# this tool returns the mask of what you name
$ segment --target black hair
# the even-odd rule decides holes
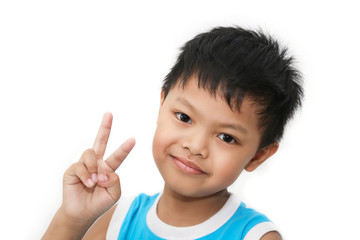
[[[281,140],[286,123],[292,118],[296,110],[300,107],[303,95],[302,78],[300,73],[293,65],[294,58],[287,56],[287,48],[279,46],[278,42],[272,37],[263,33],[263,31],[246,30],[239,27],[217,27],[208,32],[200,34],[188,42],[182,47],[176,63],[164,80],[162,88],[165,99],[172,87],[179,83],[185,86],[189,78],[196,75],[198,79],[198,86],[208,90],[214,97],[218,94],[226,100],[232,110],[240,111],[244,97],[248,97],[257,107],[257,113],[259,117],[258,127],[261,133],[260,149]]]

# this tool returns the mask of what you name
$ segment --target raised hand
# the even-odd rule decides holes
[[[121,192],[119,178],[115,171],[121,164],[135,145],[135,139],[127,139],[105,162],[103,159],[112,124],[112,113],[105,113],[92,149],[86,150],[82,155],[79,161],[68,168],[64,174],[63,183],[63,202],[51,222],[42,239],[43,240],[52,239],[50,240],[65,239],[81,239],[95,220],[114,204],[120,198]]]
[[[109,137],[113,118],[111,113],[104,114],[103,119],[94,143],[93,148],[85,151],[78,162],[74,164],[65,172],[63,180],[63,202],[61,209],[64,213],[68,217],[75,221],[94,221],[114,204],[120,197],[121,193],[119,177],[115,171],[121,164],[135,145],[135,140],[131,138],[124,142],[116,151],[112,153],[110,157],[104,161],[104,155]]]

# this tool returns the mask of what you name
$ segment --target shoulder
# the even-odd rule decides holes
[[[282,239],[279,233],[275,231],[270,231],[272,232],[269,232],[262,236],[260,240],[282,240]]]
[[[235,215],[239,218],[239,222],[243,224],[244,228],[243,233],[244,239],[248,240],[252,239],[271,240],[276,240],[281,239],[281,237],[277,230],[277,228],[275,224],[269,220],[269,218],[264,214],[259,212],[252,208],[247,207],[245,203],[241,202],[240,206],[237,211]]]

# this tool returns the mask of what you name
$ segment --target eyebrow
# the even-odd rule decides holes
[[[176,100],[180,101],[180,102],[188,107],[193,111],[194,111],[196,110],[194,106],[186,99],[183,97],[177,97]]]
[[[228,128],[236,130],[244,134],[245,135],[247,135],[248,132],[247,131],[244,127],[238,124],[224,123],[218,123],[218,126],[222,128]],[[183,97],[177,97],[176,100],[180,101],[180,102],[188,107],[193,111],[196,111],[195,107],[186,99]]]
[[[245,135],[247,135],[247,130],[243,127],[241,125],[235,124],[220,123],[219,126],[223,128],[230,128],[238,131],[244,134]]]

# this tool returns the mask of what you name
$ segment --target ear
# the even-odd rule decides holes
[[[158,112],[158,117],[159,117],[161,109],[163,105],[164,99],[164,92],[162,89],[160,97],[160,104]],[[158,123],[158,120],[157,121]]]
[[[263,163],[274,154],[275,154],[279,147],[279,143],[277,142],[276,142],[272,144],[266,147],[265,147],[256,153],[255,155],[246,166],[245,169],[246,171],[251,172],[253,171],[259,166]]]
[[[161,97],[160,101],[160,105],[161,107],[164,101],[164,90],[161,91],[161,96],[159,97]]]

